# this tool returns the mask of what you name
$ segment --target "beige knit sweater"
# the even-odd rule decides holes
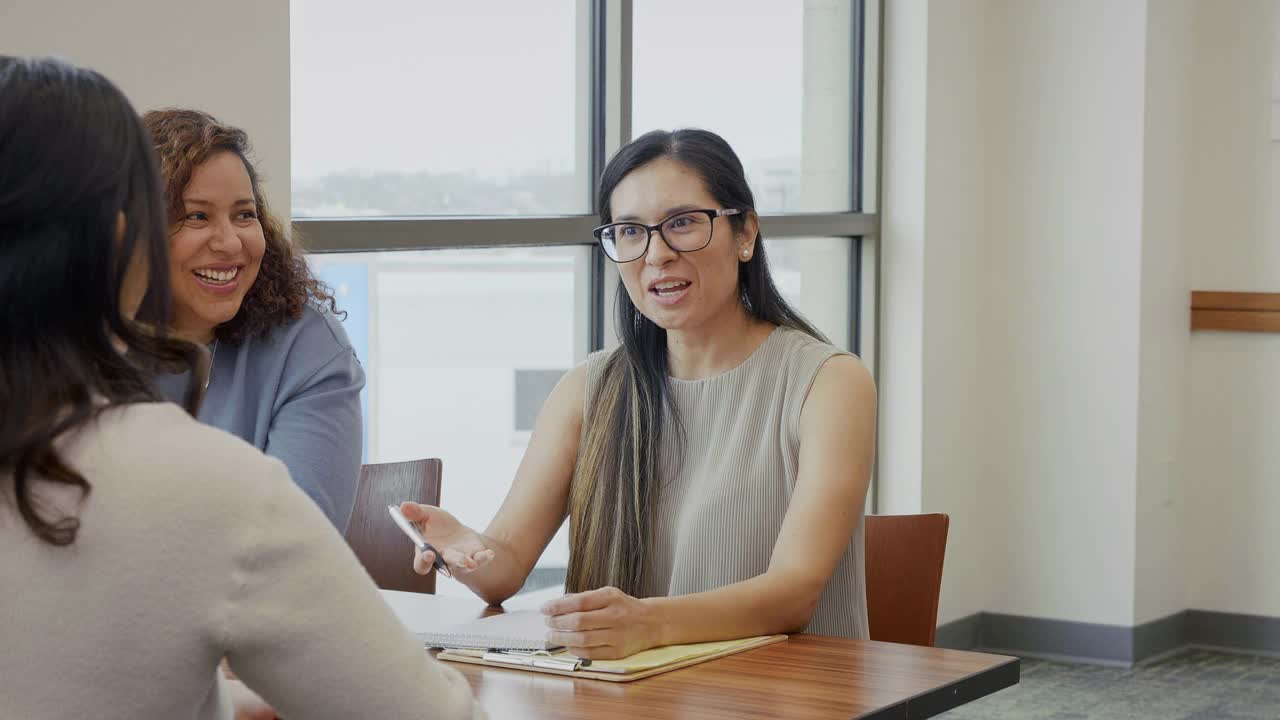
[[[173,404],[149,404],[113,409],[62,442],[64,457],[90,481],[93,490],[78,512],[83,524],[75,544],[61,548],[39,541],[15,512],[11,482],[0,483],[0,716],[1,719],[154,718],[202,720],[232,716],[218,664],[225,656],[234,672],[288,719],[365,718],[474,718],[483,716],[462,676],[430,659],[381,599],[369,577],[318,508],[291,481],[284,466],[232,436],[198,424]],[[43,496],[70,508],[76,496],[61,486],[41,485]]]

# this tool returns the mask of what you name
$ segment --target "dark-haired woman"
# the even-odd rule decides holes
[[[647,133],[622,149],[610,162],[600,182],[601,226],[595,234],[622,277],[616,304],[622,347],[594,355],[563,378],[547,400],[506,502],[482,535],[437,508],[409,503],[403,505],[463,583],[492,603],[514,594],[566,516],[570,523],[569,594],[545,606],[550,640],[588,658],[613,658],[661,645],[800,631],[859,638],[868,637],[863,566],[863,511],[873,454],[875,391],[868,373],[856,358],[833,347],[782,299],[770,276],[753,200],[738,157],[720,137],[704,130]],[[418,555],[414,568],[426,573],[433,558]]]
[[[432,661],[391,612],[349,549],[312,502],[290,481],[284,465],[230,435],[199,423],[188,414],[199,403],[203,368],[193,378],[186,411],[157,397],[136,362],[199,365],[204,356],[198,347],[136,324],[135,313],[163,317],[170,311],[167,243],[162,194],[150,140],[126,98],[102,76],[63,63],[0,57],[0,406],[0,714],[6,718],[189,718],[272,717],[271,710],[217,670],[221,660],[286,718],[472,717],[480,714],[462,677]]]
[[[268,208],[244,132],[199,111],[172,109],[146,113],[144,123],[154,140],[166,189],[170,234],[170,280],[174,300],[173,329],[181,338],[208,347],[213,359],[200,420],[235,435],[286,464],[295,482],[316,502],[339,531],[346,529],[356,492],[362,449],[362,414],[359,395],[366,379],[337,316],[333,296],[311,273],[308,266]],[[187,376],[161,376],[156,381],[165,396],[177,401]]]

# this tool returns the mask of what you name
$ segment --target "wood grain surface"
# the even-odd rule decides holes
[[[1221,291],[1193,291],[1191,303],[1191,329],[1248,332],[1280,332],[1280,293],[1233,292]]]
[[[801,634],[775,644],[628,683],[612,683],[511,669],[450,663],[466,677],[491,717],[569,720],[589,718],[663,720],[669,718],[727,719],[732,718],[792,718],[799,720],[838,718],[927,718],[1018,682],[1018,658],[952,650]],[[500,610],[484,609],[482,603],[453,598],[436,598],[441,604],[440,620],[445,624]]]

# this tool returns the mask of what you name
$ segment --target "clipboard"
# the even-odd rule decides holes
[[[497,652],[479,650],[449,649],[440,651],[436,656],[439,660],[551,674],[610,682],[629,682],[787,640],[787,635],[773,635],[736,640],[694,644],[651,649],[616,661],[600,661],[587,665],[570,655],[566,651],[548,652],[544,651],[528,652],[515,651]],[[663,655],[675,655],[677,659],[661,662]],[[628,664],[635,665],[634,669],[627,669]]]

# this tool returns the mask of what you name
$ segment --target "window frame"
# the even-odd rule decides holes
[[[843,237],[852,242],[848,307],[850,350],[861,357],[874,376],[878,374],[877,341],[880,143],[883,82],[881,73],[883,0],[851,0],[851,102],[850,212],[763,214],[760,218],[762,232],[766,238]],[[292,226],[310,254],[545,246],[593,246],[587,290],[591,298],[588,338],[591,352],[610,345],[609,293],[616,282],[607,271],[607,261],[591,232],[600,222],[594,214],[523,216],[310,217],[293,220]],[[595,208],[594,186],[610,156],[631,139],[633,0],[578,0],[578,14],[590,30],[589,47],[589,167],[585,192]],[[878,494],[874,477],[869,496],[869,509],[877,506]]]

